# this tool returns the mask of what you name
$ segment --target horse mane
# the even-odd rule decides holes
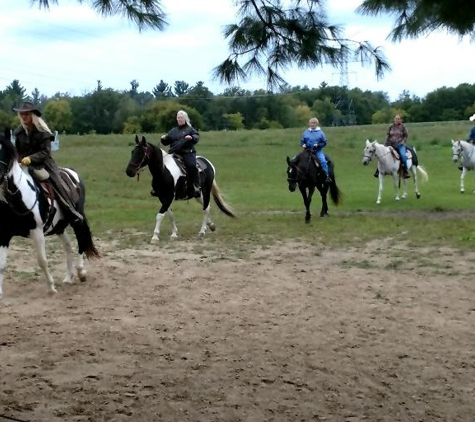
[[[3,136],[0,136],[0,143],[7,151],[10,155],[12,157],[16,159],[18,155],[15,146],[11,140],[11,132],[10,128],[5,128],[5,130]]]

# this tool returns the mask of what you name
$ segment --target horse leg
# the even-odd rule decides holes
[[[201,228],[198,234],[199,237],[204,237],[205,234],[208,227],[213,231],[215,230],[215,226],[213,222],[211,220],[209,214],[210,216],[210,207],[209,205],[204,209],[203,210],[203,218]]]
[[[38,228],[30,231],[30,236],[36,249],[37,255],[37,260],[39,265],[43,271],[47,282],[50,293],[57,293],[54,283],[54,281],[50,273],[48,268],[48,264],[46,256],[45,239],[44,234],[42,228]]]
[[[392,175],[393,177],[393,182],[395,194],[395,200],[398,201],[400,200],[399,193],[399,186],[398,188],[399,180],[399,175],[397,171]]]
[[[0,243],[0,299],[2,299],[3,293],[2,287],[3,285],[3,281],[6,269],[8,253],[9,249],[9,241],[11,240],[3,239],[2,239]]]
[[[324,217],[328,215],[328,208],[327,197],[328,187],[326,184],[320,191],[320,194],[322,202],[322,206],[320,214],[320,217]]]
[[[460,178],[460,191],[463,195],[464,191],[465,193],[464,180],[467,173],[467,171],[466,167],[463,166]]]
[[[376,203],[379,205],[381,203],[381,199],[383,190],[384,182],[384,175],[380,170],[379,173],[379,177],[378,175],[379,184],[378,195]]]
[[[212,184],[209,188],[207,185],[202,188],[202,197],[198,198],[197,197],[197,201],[201,203],[203,207],[204,219],[202,227],[199,234],[201,236],[201,232],[205,233],[206,229],[204,226],[207,226],[213,233],[216,229],[215,223],[211,220],[210,215],[210,208],[211,194]]]
[[[66,274],[64,280],[63,278],[63,283],[71,283],[74,276],[73,271],[73,253],[71,241],[69,236],[65,231],[58,235],[62,243],[66,256]]]
[[[307,195],[307,193],[306,188],[303,187],[299,185],[299,187],[304,203],[306,210],[305,221],[306,223],[310,223],[311,219],[310,204],[311,206],[311,194]]]

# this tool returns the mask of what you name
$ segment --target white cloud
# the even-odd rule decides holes
[[[0,4],[0,34],[4,59],[0,65],[0,90],[17,78],[29,93],[36,87],[43,93],[51,95],[59,91],[79,95],[92,91],[101,79],[103,86],[119,90],[129,89],[131,80],[138,80],[140,90],[151,90],[161,79],[170,84],[182,79],[191,85],[202,80],[212,92],[221,93],[226,87],[211,79],[211,71],[229,55],[227,42],[222,35],[223,26],[236,21],[236,10],[230,0],[164,0],[163,5],[170,24],[163,32],[145,31],[141,33],[124,18],[101,18],[85,4],[81,5],[75,0],[62,0],[58,6],[52,5],[48,12],[27,6],[25,1]],[[463,82],[474,83],[473,72],[469,65],[473,47],[468,41],[459,42],[457,38],[443,34],[433,34],[426,39],[408,40],[396,45],[386,40],[391,27],[389,18],[368,18],[353,14],[361,0],[329,1],[331,22],[346,24],[346,36],[360,41],[367,40],[374,46],[381,46],[394,70],[381,80],[377,81],[372,68],[363,68],[354,62],[349,65],[349,86],[388,92],[394,100],[404,89],[421,96],[441,86],[455,86]],[[340,82],[340,71],[329,67],[302,71],[292,68],[284,76],[292,86],[298,85],[316,87],[323,81],[334,85]],[[266,89],[265,80],[254,77],[242,87],[249,89]]]

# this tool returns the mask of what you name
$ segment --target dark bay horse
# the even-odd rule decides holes
[[[332,160],[326,155],[331,183],[326,183],[326,176],[321,167],[316,165],[315,158],[311,152],[306,149],[301,152],[291,159],[287,156],[287,178],[289,189],[292,193],[296,190],[297,184],[302,195],[306,209],[305,222],[308,223],[311,221],[311,215],[310,208],[313,195],[316,187],[320,193],[322,201],[322,207],[320,213],[320,217],[328,216],[327,194],[329,190],[332,201],[335,205],[339,204],[341,197],[341,193],[335,181],[334,164]]]
[[[86,277],[83,254],[88,258],[98,258],[99,254],[94,244],[89,226],[84,213],[85,195],[85,185],[76,172],[70,169],[62,169],[78,193],[78,201],[75,207],[84,218],[82,222],[73,223],[67,219],[56,199],[45,193],[42,187],[36,182],[27,169],[19,164],[16,150],[12,142],[10,129],[6,129],[4,134],[0,136],[0,299],[2,295],[2,286],[5,272],[10,241],[14,236],[28,237],[33,240],[37,255],[38,263],[44,273],[50,292],[56,292],[54,281],[49,271],[45,247],[45,236],[54,234],[59,236],[65,250],[67,271],[63,282],[70,283],[73,278],[73,252],[70,238],[66,231],[68,225],[72,226],[77,240],[78,252],[76,263],[76,269],[78,277],[81,281],[85,281]]]
[[[136,145],[132,151],[130,160],[126,169],[126,173],[130,178],[138,175],[141,169],[148,166],[152,177],[152,187],[162,206],[156,216],[156,224],[151,242],[159,241],[160,226],[164,216],[168,214],[172,228],[171,238],[176,238],[178,231],[171,208],[173,200],[183,200],[192,199],[188,194],[185,184],[186,180],[185,170],[177,161],[173,155],[146,141],[143,135],[140,141],[137,135],[135,141]],[[201,156],[197,156],[197,162],[199,169],[201,196],[195,199],[202,204],[203,214],[202,224],[198,236],[204,236],[208,227],[211,231],[215,231],[215,226],[210,217],[210,203],[211,195],[220,210],[229,217],[235,217],[234,212],[222,197],[215,179],[215,168],[209,160]]]

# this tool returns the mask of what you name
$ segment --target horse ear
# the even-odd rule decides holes
[[[138,144],[139,143],[139,139],[137,133],[135,136],[135,143]]]
[[[146,140],[145,136],[142,135],[141,144],[144,145],[146,144]]]
[[[287,165],[288,164],[290,167],[290,159],[288,155],[286,158]]]

